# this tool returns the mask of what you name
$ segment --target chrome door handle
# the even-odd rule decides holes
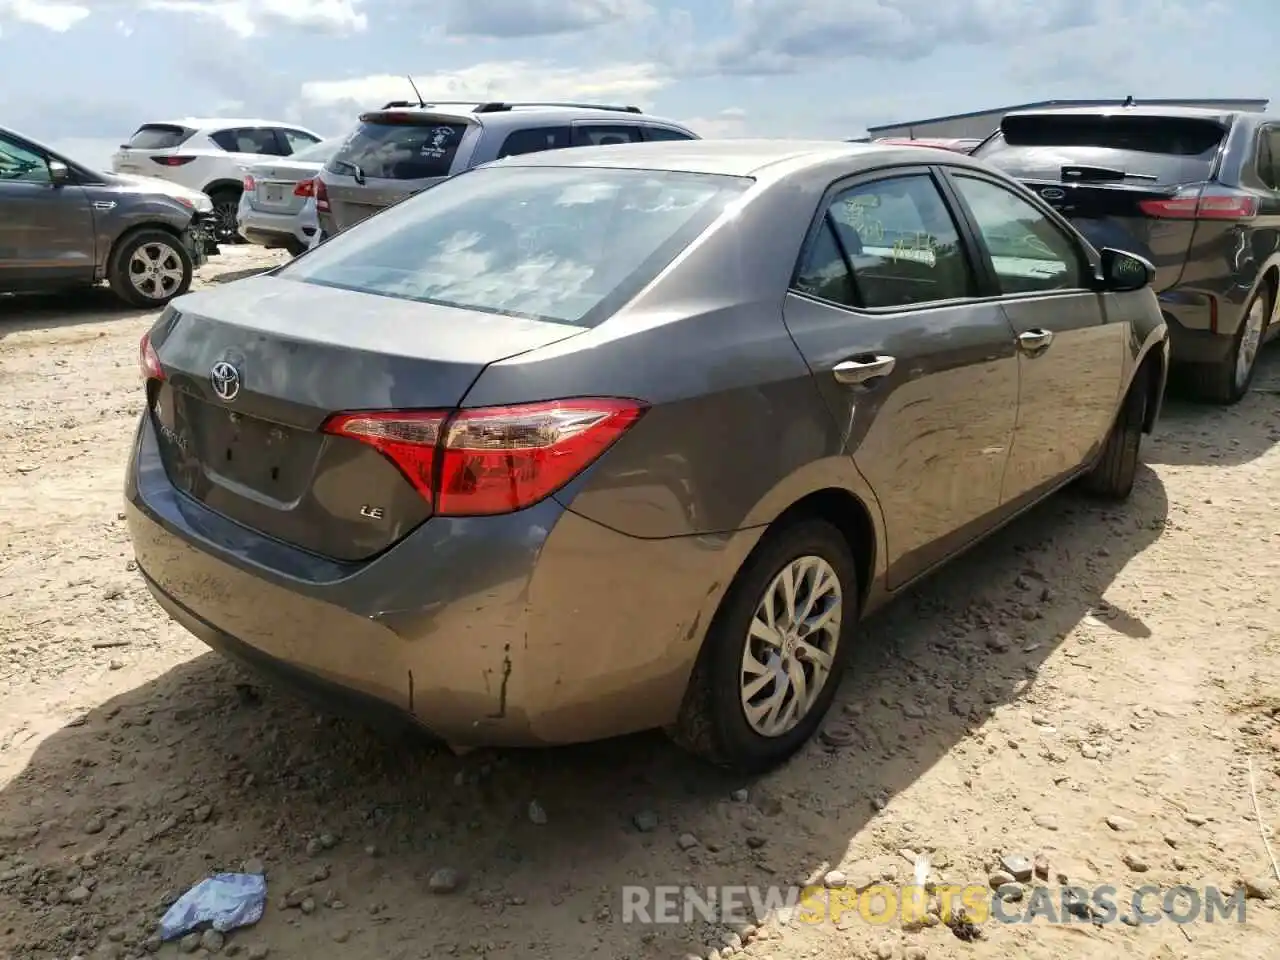
[[[1051,331],[1040,329],[1033,329],[1020,334],[1017,339],[1019,348],[1029,353],[1039,352],[1049,347],[1052,342],[1054,335]]]
[[[836,364],[832,369],[832,373],[837,382],[848,385],[864,383],[870,380],[885,376],[892,372],[896,364],[896,357],[877,355],[862,359],[849,359]]]

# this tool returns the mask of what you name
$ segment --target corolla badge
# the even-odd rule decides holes
[[[1063,200],[1065,197],[1065,193],[1062,189],[1051,187],[1040,191],[1041,196],[1046,200],[1051,202]]]
[[[210,383],[215,394],[225,402],[230,402],[238,395],[241,385],[241,376],[239,370],[230,362],[222,360],[213,364],[210,373]]]

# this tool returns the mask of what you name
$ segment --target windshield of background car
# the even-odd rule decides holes
[[[356,165],[366,178],[402,180],[416,180],[448,176],[459,144],[467,129],[467,123],[439,121],[413,115],[381,115],[363,121],[334,155],[328,168],[330,172],[342,175],[351,175],[350,163]]]
[[[333,138],[320,142],[293,153],[289,159],[311,162],[324,163],[329,161],[343,144],[342,138]]]
[[[998,133],[972,154],[1017,177],[1059,179],[1062,166],[1081,165],[1108,167],[1139,175],[1147,182],[1168,185],[1208,180],[1226,130],[1218,121],[1200,117],[1098,114],[1031,114],[1005,116]]]
[[[754,182],[746,177],[610,168],[512,166],[476,169],[447,180],[343,232],[276,274],[281,278],[442,305],[592,327],[634,296],[710,225]]]

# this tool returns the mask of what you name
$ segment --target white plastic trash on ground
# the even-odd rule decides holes
[[[258,923],[263,916],[266,899],[266,881],[262,875],[238,873],[222,873],[204,879],[183,894],[166,912],[160,922],[160,936],[165,941],[174,939],[207,924],[222,933]]]

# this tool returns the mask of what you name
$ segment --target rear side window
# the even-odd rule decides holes
[[[974,293],[973,276],[954,221],[932,178],[924,174],[884,179],[856,186],[837,194],[826,211],[815,238],[801,261],[794,287],[811,296],[852,307],[893,308],[967,297]]]
[[[231,152],[258,155],[280,156],[283,152],[275,131],[270,128],[238,128],[215,132],[209,136],[221,149]]]
[[[1226,129],[1215,120],[1193,117],[1098,114],[1033,114],[1005,116],[998,133],[973,154],[1018,177],[1044,179],[1063,179],[1062,168],[1073,166],[1095,167],[1130,175],[1129,182],[1184,183],[1208,180]],[[1111,179],[1125,183],[1125,176],[1086,174],[1090,179]]]
[[[1280,190],[1280,126],[1264,127],[1259,134],[1259,147],[1257,163],[1257,173],[1263,183],[1273,190]]]
[[[145,124],[137,130],[125,146],[129,148],[148,150],[170,149],[179,146],[194,134],[195,130],[180,125],[166,124]]]
[[[682,131],[664,127],[651,126],[644,129],[646,138],[650,141],[665,141],[688,140],[696,139],[691,135]]]
[[[632,297],[721,215],[728,204],[752,185],[750,178],[612,168],[500,166],[472,170],[411,197],[327,241],[277,274],[282,278],[403,299],[582,326],[594,326]]]
[[[572,132],[569,126],[553,126],[516,130],[507,136],[498,153],[498,158],[515,155],[520,155],[569,147],[572,141]]]
[[[601,125],[585,123],[575,125],[574,132],[574,146],[583,146],[621,144],[641,141],[640,132],[638,126],[624,125]]]
[[[349,175],[352,171],[349,165],[356,165],[365,177],[378,179],[415,180],[448,176],[459,145],[467,129],[467,124],[433,121],[428,118],[410,117],[405,119],[383,118],[364,120],[330,161],[328,170],[339,175]]]

